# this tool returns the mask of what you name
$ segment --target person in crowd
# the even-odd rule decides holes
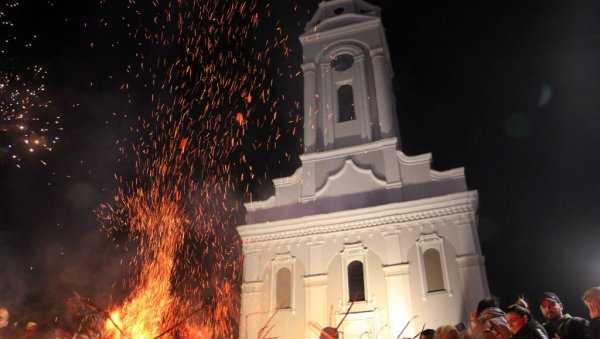
[[[9,338],[14,339],[37,339],[39,336],[38,330],[38,326],[35,322],[23,319],[23,320],[15,322],[10,331],[11,333]]]
[[[470,327],[465,336],[466,339],[509,339],[511,334],[510,329],[506,321],[504,312],[499,308],[499,304],[496,298],[489,297],[483,299],[478,303],[477,310],[471,314],[471,322]]]
[[[337,329],[338,328],[330,327],[326,327],[321,331],[319,339],[338,339],[339,337],[339,333]]]
[[[587,307],[589,311],[590,318],[589,327],[589,334],[592,339],[600,339],[600,286],[596,286],[598,287],[593,287],[585,291],[582,300]]]
[[[515,304],[511,305],[506,309],[505,316],[511,331],[513,334],[511,339],[548,339],[547,333],[544,327],[532,317],[531,313],[525,300],[520,297]]]
[[[10,328],[9,329],[10,314],[7,308],[1,307],[0,308],[0,339],[3,339],[10,338],[9,332]]]
[[[72,339],[73,337],[74,336],[67,331],[63,329],[57,328],[59,329],[52,329],[46,333],[40,338],[42,339]]]
[[[436,331],[433,329],[425,329],[420,333],[419,338],[420,339],[434,339],[434,336]]]
[[[439,327],[435,331],[434,335],[434,339],[459,339],[459,333],[457,329],[454,326],[450,325],[443,325]]]
[[[72,339],[73,335],[63,328],[59,322],[59,318],[55,317],[52,322],[52,323],[47,326],[46,325],[46,330],[44,335],[40,338],[43,339]]]
[[[550,339],[556,338],[565,339],[589,339],[588,332],[588,326],[589,322],[585,319],[578,317],[573,317],[568,314],[563,314],[563,304],[557,295],[552,292],[544,292],[540,300],[540,309],[546,320],[543,325]]]
[[[29,339],[38,338],[40,335],[39,330],[39,326],[36,322],[32,321],[27,321],[25,324],[24,329],[23,338]]]
[[[83,317],[79,325],[78,330],[74,335],[72,339],[97,339],[101,338],[102,333],[103,323],[101,317],[94,313],[87,315]]]

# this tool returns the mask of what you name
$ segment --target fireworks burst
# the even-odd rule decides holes
[[[14,32],[15,25],[11,19],[11,14],[18,10],[19,2],[9,1],[0,4],[0,25],[6,33],[6,37],[0,42],[0,162],[13,161],[19,166],[22,159],[28,154],[42,150],[51,152],[59,139],[58,134],[62,129],[59,116],[53,117],[48,117],[48,108],[51,102],[46,96],[45,80],[47,73],[43,67],[29,64],[23,64],[23,60],[27,60],[26,55],[33,44],[27,40],[19,38]]]
[[[114,205],[101,208],[98,215],[110,231],[124,230],[130,234],[129,241],[138,248],[132,264],[132,276],[128,281],[130,293],[122,304],[114,307],[119,310],[120,325],[128,336],[139,338],[153,338],[171,329],[180,337],[232,338],[236,330],[240,294],[241,270],[240,245],[232,226],[237,223],[241,202],[233,193],[242,177],[235,177],[231,166],[246,161],[241,149],[249,128],[274,122],[278,104],[285,99],[270,92],[274,77],[282,76],[283,71],[270,72],[273,56],[288,55],[287,37],[277,22],[272,22],[269,5],[259,8],[258,1],[205,1],[195,0],[137,2],[129,0],[126,5],[134,16],[130,35],[139,42],[138,66],[129,69],[135,80],[144,82],[142,87],[149,89],[154,109],[148,117],[139,116],[139,125],[131,129],[137,132],[136,140],[130,146],[122,146],[123,155],[135,154],[135,179],[120,178],[122,184]],[[255,33],[265,29],[273,33],[266,37],[260,37]]]

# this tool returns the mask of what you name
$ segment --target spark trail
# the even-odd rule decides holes
[[[251,123],[260,128],[266,122],[273,122],[279,104],[285,98],[272,95],[271,88],[275,77],[282,76],[282,71],[272,72],[272,57],[288,56],[287,37],[278,25],[265,27],[264,20],[271,23],[269,4],[256,1],[207,1],[193,0],[138,2],[131,0],[126,5],[133,15],[130,36],[139,42],[140,49],[137,53],[139,65],[129,68],[135,82],[141,82],[148,91],[154,108],[149,116],[139,115],[139,125],[131,128],[137,138],[131,143],[121,142],[123,155],[135,154],[135,178],[120,178],[121,185],[114,204],[102,206],[98,215],[109,231],[126,231],[136,250],[128,283],[130,292],[122,304],[114,307],[119,313],[120,325],[128,336],[135,338],[152,338],[175,326],[172,334],[181,337],[231,338],[235,334],[240,296],[241,268],[240,244],[232,228],[240,211],[241,204],[234,192],[242,177],[235,177],[232,166],[244,163],[246,158],[240,149]],[[178,327],[179,323],[200,306],[203,310]],[[257,35],[260,30],[266,31],[266,37]],[[254,175],[250,166],[248,175]]]

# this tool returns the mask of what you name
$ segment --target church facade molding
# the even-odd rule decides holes
[[[477,192],[473,191],[457,193],[446,196],[423,199],[416,202],[404,202],[333,213],[325,215],[321,215],[241,226],[238,227],[238,231],[244,240],[244,246],[277,240],[300,238],[357,230],[376,227],[382,230],[399,229],[410,227],[413,223],[439,218],[454,217],[448,222],[458,222],[469,217],[465,214],[474,213],[477,202]]]

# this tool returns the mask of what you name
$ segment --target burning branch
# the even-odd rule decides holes
[[[183,324],[190,318],[194,315],[200,312],[204,307],[200,307],[185,317],[180,321],[161,333],[157,336],[156,336],[152,339],[157,339],[167,334],[176,328],[182,325]]]
[[[78,301],[87,306],[95,310],[98,314],[107,319],[108,319],[121,334],[123,337],[127,338],[126,334],[125,333],[112,318],[109,313],[109,312],[105,310],[91,301],[90,298],[82,298],[78,293],[74,292],[75,295]]]

